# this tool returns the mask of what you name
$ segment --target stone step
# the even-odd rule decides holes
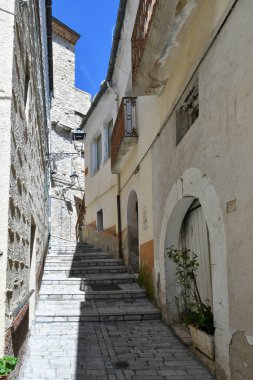
[[[48,274],[53,274],[51,275],[59,274],[63,274],[63,276],[65,272],[66,277],[72,277],[78,275],[81,277],[86,274],[90,274],[109,273],[125,273],[127,272],[127,268],[125,266],[121,265],[122,266],[100,266],[72,268],[70,269],[67,267],[63,267],[59,268],[55,267],[50,268],[46,268],[44,272],[45,276]]]
[[[58,284],[61,285],[75,285],[79,284],[82,290],[86,285],[97,284],[101,284],[135,283],[135,276],[127,273],[121,274],[110,274],[90,275],[87,274],[84,278],[70,278],[55,276],[44,274],[43,281],[43,285],[52,285],[54,286]]]
[[[50,247],[51,248],[65,248],[63,249],[68,248],[77,248],[88,247],[92,247],[93,249],[93,245],[89,244],[76,244],[75,242],[71,243],[55,243],[51,242]]]
[[[65,322],[84,322],[127,321],[156,320],[161,318],[161,315],[159,311],[145,299],[134,300],[130,299],[123,302],[118,300],[95,301],[89,301],[81,303],[73,301],[63,302],[59,301],[55,302],[54,301],[40,302],[36,314],[36,323]]]
[[[65,247],[67,248],[52,248],[50,249],[50,253],[54,253],[63,254],[68,253],[66,254],[81,253],[87,253],[98,252],[102,252],[102,250],[98,248],[91,247],[73,248]]]
[[[120,299],[127,299],[132,298],[137,299],[146,297],[146,291],[138,286],[135,282],[130,284],[122,284],[102,285],[86,286],[84,291],[81,291],[79,287],[69,286],[62,286],[58,285],[54,287],[42,285],[40,293],[40,300],[55,300],[59,301],[68,300],[77,300],[81,301],[90,300]]]
[[[47,260],[45,267],[45,269],[49,269],[53,267],[58,267],[56,268],[62,267],[71,268],[75,267],[79,267],[106,266],[117,266],[124,265],[122,260],[116,259],[92,259],[94,260],[86,259],[81,259],[78,261],[73,260],[75,261],[67,260],[69,261],[57,260]]]
[[[95,253],[91,253],[65,254],[52,254],[50,253],[47,257],[47,261],[52,261],[56,260],[63,261],[72,261],[73,259],[76,261],[82,260],[85,259],[89,260],[104,259],[113,259],[113,256],[109,254],[101,252],[93,252]]]

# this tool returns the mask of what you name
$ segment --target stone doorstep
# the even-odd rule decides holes
[[[181,340],[184,345],[188,346],[192,346],[192,340],[189,328],[180,324],[174,324],[170,326],[175,335]]]
[[[189,347],[189,348],[198,358],[209,370],[215,377],[216,374],[216,370],[215,361],[213,361],[201,352],[193,347],[192,342],[192,338],[188,327],[184,326],[181,324],[174,324],[170,326],[173,332],[180,340],[183,344]]]

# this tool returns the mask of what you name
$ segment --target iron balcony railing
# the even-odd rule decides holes
[[[111,139],[111,164],[112,172],[118,173],[118,167],[120,166],[121,160],[126,153],[136,142],[138,137],[136,127],[136,97],[123,97],[121,102],[115,124],[114,125],[113,131]]]
[[[157,5],[160,0],[140,0],[139,7],[138,9],[134,27],[131,41],[132,47],[132,78],[133,82],[135,81],[141,62],[142,57],[144,52],[147,41],[150,28]]]

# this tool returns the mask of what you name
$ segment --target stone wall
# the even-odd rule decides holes
[[[72,142],[72,130],[78,128],[81,122],[82,116],[86,113],[90,103],[90,95],[80,90],[75,87],[75,32],[71,32],[68,27],[54,20],[53,24],[54,28],[53,41],[54,71],[54,95],[52,108],[51,151],[51,232],[52,240],[76,240],[76,226],[77,216],[84,194],[84,153],[77,152]],[[79,176],[75,186],[70,188],[71,182],[70,175],[75,171]],[[69,33],[71,42],[67,39],[63,37],[63,32]]]
[[[45,256],[48,238],[48,195],[48,176],[47,165],[48,139],[47,132],[49,116],[48,112],[49,108],[48,90],[44,89],[48,73],[45,69],[45,60],[42,53],[47,51],[47,47],[42,46],[46,32],[46,20],[42,16],[38,2],[34,0],[22,7],[18,1],[14,2],[10,1],[8,7],[12,6],[13,14],[4,13],[3,23],[7,24],[12,16],[12,25],[8,32],[8,36],[1,46],[10,46],[13,58],[8,62],[9,68],[8,84],[10,101],[8,111],[5,115],[5,129],[1,132],[1,136],[8,136],[8,140],[1,141],[1,151],[3,145],[5,150],[4,164],[1,169],[6,177],[5,188],[0,187],[0,198],[8,196],[8,210],[5,206],[5,220],[1,219],[1,238],[6,241],[6,260],[2,268],[5,272],[6,283],[0,285],[5,287],[4,296],[5,309],[1,307],[0,314],[5,313],[5,330],[12,329],[15,318],[13,311],[25,301],[30,291],[35,290],[29,301],[29,308],[25,314],[27,318],[20,318],[19,329],[22,333],[19,337],[12,335],[11,345],[5,348],[9,352],[13,352],[17,355],[22,346],[34,315],[37,294],[36,275],[40,270]],[[3,352],[2,339],[0,345],[0,351]],[[7,7],[7,1],[3,6]]]

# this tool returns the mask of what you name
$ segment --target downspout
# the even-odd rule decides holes
[[[119,257],[121,258],[123,257],[122,240],[122,230],[121,213],[121,206],[120,189],[120,174],[118,174],[117,177],[117,207],[118,225],[118,239],[119,253]]]
[[[117,174],[117,211],[118,231],[118,241],[119,257],[121,258],[123,257],[122,238],[122,227],[121,208],[121,202],[120,191],[121,185],[120,178],[120,174]],[[116,91],[111,85],[109,81],[108,80],[107,85],[110,90],[112,90],[116,97],[115,99],[116,103],[117,113],[118,115],[119,107],[119,95]]]
[[[46,16],[47,38],[48,60],[48,73],[49,85],[50,107],[50,112],[51,114],[52,100],[54,87],[53,78],[53,41],[52,18],[52,0],[46,0],[45,5],[46,3]],[[51,116],[50,118],[48,134],[48,163],[47,168],[46,183],[48,194],[48,246],[50,249],[51,239],[51,163],[50,159],[51,147]]]

